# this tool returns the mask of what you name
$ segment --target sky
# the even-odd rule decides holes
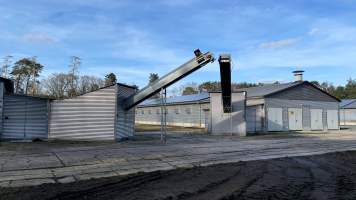
[[[234,82],[260,82],[267,83],[277,81],[283,82],[294,81],[292,71],[298,69],[305,70],[305,80],[329,81],[336,85],[344,85],[349,78],[356,78],[356,0],[258,0],[138,0],[134,1],[124,0],[0,0],[0,59],[10,54],[16,60],[25,57],[37,56],[38,61],[45,66],[42,77],[59,72],[67,72],[71,56],[77,56],[82,59],[81,74],[103,77],[110,72],[114,72],[120,82],[137,85],[142,88],[147,84],[149,73],[157,73],[161,76],[181,65],[194,56],[193,51],[198,47],[202,52],[211,51],[217,58],[220,53],[230,53],[233,60],[232,78]],[[174,87],[192,82],[219,81],[219,64],[215,62],[204,67],[172,86]]]

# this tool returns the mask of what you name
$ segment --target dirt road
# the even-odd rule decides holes
[[[298,199],[302,200],[309,199],[356,199],[356,152],[342,152],[321,155],[285,158],[217,165],[187,169],[183,169],[134,175],[126,177],[116,177],[97,179],[66,184],[47,184],[35,187],[13,188],[0,188],[0,199],[120,199],[124,200],[139,199],[200,199],[204,200],[213,199]]]

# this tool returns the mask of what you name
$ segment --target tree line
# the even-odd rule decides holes
[[[39,80],[40,75],[43,70],[44,66],[38,62],[37,57],[22,58],[13,63],[12,62],[12,56],[6,56],[3,60],[2,70],[1,76],[5,78],[11,78],[14,82],[14,92],[18,94],[22,94],[36,96],[47,96],[56,99],[61,99],[69,97],[73,97],[82,94],[96,90],[102,87],[109,86],[115,84],[117,81],[116,75],[112,73],[107,74],[104,78],[96,77],[98,76],[79,75],[79,69],[81,65],[81,58],[76,56],[71,56],[67,73],[53,73],[44,78]]]
[[[117,82],[117,76],[113,73],[109,73],[102,78],[101,77],[85,75],[79,75],[79,69],[82,62],[80,57],[72,56],[69,63],[67,73],[53,73],[40,80],[39,78],[44,66],[38,62],[37,57],[22,58],[13,63],[11,55],[3,58],[2,72],[1,75],[5,78],[11,78],[14,82],[14,92],[18,94],[23,94],[35,96],[46,96],[57,99],[60,99],[77,96],[89,92],[94,91],[100,88],[112,85]],[[345,86],[340,85],[336,86],[328,82],[310,81],[314,84],[338,98],[343,99],[356,98],[356,79],[350,79],[347,82]],[[171,91],[174,96],[179,95],[185,95],[196,94],[202,92],[212,92],[221,90],[220,81],[208,81],[200,84],[193,82],[184,84],[178,89],[174,89]],[[265,85],[262,83],[253,83],[243,82],[241,83],[232,83],[232,89],[233,91],[238,89]],[[150,73],[148,79],[148,84],[150,85],[156,82],[159,78],[158,73]],[[160,94],[156,94],[151,98],[159,98]],[[279,84],[279,82],[275,82],[274,84]]]
[[[340,99],[356,99],[356,79],[353,79],[349,78],[345,86],[340,85],[336,86],[329,82],[323,82],[321,83],[317,81],[312,81],[310,82],[317,86],[323,90]],[[195,94],[202,92],[212,92],[221,91],[220,81],[208,81],[200,84],[194,83],[194,82],[181,86],[180,90],[180,94],[182,95],[186,95]],[[253,83],[243,82],[241,83],[232,83],[232,91],[239,89],[245,88],[254,87],[265,85],[264,83]],[[281,84],[278,82],[276,82],[272,84]]]

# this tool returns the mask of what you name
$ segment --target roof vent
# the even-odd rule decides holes
[[[293,71],[294,77],[295,77],[295,81],[303,81],[303,75],[304,71],[302,70],[295,70],[297,71]]]

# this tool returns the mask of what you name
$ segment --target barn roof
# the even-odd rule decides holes
[[[235,92],[243,92],[243,91],[247,93],[247,98],[263,98],[273,94],[279,93],[292,88],[299,85],[308,84],[333,98],[338,101],[340,101],[340,100],[327,92],[323,90],[319,87],[307,81],[299,81],[297,82],[293,82],[278,84],[270,84],[261,86],[246,88],[239,89],[232,91]],[[203,93],[202,93],[190,95],[171,97],[167,98],[167,104],[177,104],[192,103],[196,102],[201,101],[209,102],[209,93],[205,92]],[[139,107],[152,106],[156,106],[161,104],[161,100],[159,99],[148,99],[137,106]]]
[[[247,95],[248,98],[253,97],[263,97],[267,95],[275,93],[300,84],[302,82],[289,82],[291,83],[275,84],[271,84],[253,87],[248,88],[244,88],[236,90],[237,91],[246,91]]]
[[[342,99],[340,103],[340,108],[349,108],[356,109],[356,99]]]
[[[261,86],[246,88],[240,89],[236,91],[246,91],[247,93],[247,98],[261,98],[287,90],[299,85],[305,85],[303,84],[309,85],[315,88],[321,92],[333,98],[337,101],[341,101],[338,98],[325,91],[320,87],[314,84],[307,81],[298,81],[294,82],[287,83],[279,84],[281,83],[275,84],[270,84]]]
[[[208,102],[209,97],[209,93],[205,92],[203,92],[201,93],[189,95],[178,96],[172,97],[168,97],[166,100],[167,104],[182,104],[189,103],[204,102]],[[161,103],[161,99],[147,99],[138,105],[138,107],[155,106],[160,105]]]

